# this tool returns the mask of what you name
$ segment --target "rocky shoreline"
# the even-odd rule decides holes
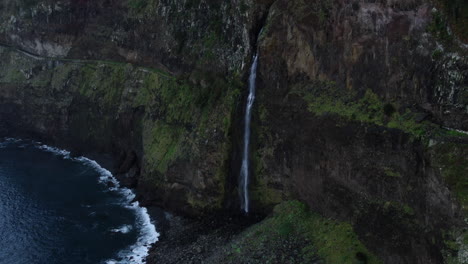
[[[229,212],[225,211],[215,212],[211,214],[197,217],[184,216],[169,212],[150,204],[144,204],[148,202],[140,195],[135,198],[147,208],[149,214],[156,227],[156,230],[159,234],[159,240],[150,248],[149,255],[146,259],[146,264],[169,264],[188,263],[195,264],[201,263],[210,264],[208,263],[219,264],[215,261],[226,256],[226,248],[249,227],[262,221],[266,215],[253,214],[247,215],[242,213],[240,209],[236,212]],[[88,153],[86,156],[96,161],[103,167],[111,171],[118,171],[115,160],[111,156],[95,153]],[[133,183],[124,177],[125,175],[116,174],[119,181],[122,185],[130,188],[135,187]]]
[[[195,219],[187,218],[170,214],[154,208],[149,208],[149,212],[153,219],[156,219],[156,226],[158,231],[161,235],[159,241],[154,244],[147,259],[147,264],[152,264],[163,263],[167,264],[186,263],[216,263],[208,261],[210,258],[223,253],[224,248],[237,236],[248,227],[260,221],[261,216],[254,216],[228,215],[224,213]]]

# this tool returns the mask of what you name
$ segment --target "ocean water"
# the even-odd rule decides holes
[[[143,263],[150,245],[156,242],[159,235],[151,222],[146,210],[133,201],[134,195],[132,191],[126,188],[121,188],[110,172],[100,167],[96,162],[83,157],[77,158],[70,157],[68,152],[32,142],[9,139],[0,141],[0,264],[52,264]]]

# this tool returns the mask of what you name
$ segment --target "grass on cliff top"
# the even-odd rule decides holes
[[[288,201],[276,206],[273,215],[244,232],[239,239],[232,243],[227,263],[234,263],[241,261],[252,263],[310,263],[321,259],[326,263],[336,264],[345,263],[381,263],[377,257],[367,250],[365,246],[360,242],[351,225],[344,222],[340,222],[325,218],[307,209],[306,205],[297,201]]]

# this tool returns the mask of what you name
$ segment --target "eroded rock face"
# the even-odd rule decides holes
[[[403,104],[417,104],[436,115],[440,122],[467,130],[466,91],[467,77],[467,51],[463,49],[439,59],[434,59],[434,52],[439,51],[438,44],[430,35],[427,28],[432,22],[432,7],[426,1],[356,1],[352,2],[338,1],[276,1],[270,10],[265,31],[260,42],[260,51],[262,58],[262,71],[265,86],[277,92],[288,93],[288,84],[306,80],[335,81],[338,86],[363,93],[366,89],[370,89],[385,99]],[[450,122],[454,116],[458,116],[457,122]],[[449,116],[448,112],[457,112]]]
[[[389,104],[397,105],[397,112],[410,108],[418,113],[419,122],[427,120],[446,126],[466,129],[468,118],[465,99],[467,76],[466,50],[462,49],[436,61],[433,55],[439,44],[428,32],[427,28],[432,22],[432,6],[424,1],[278,1],[272,5],[266,22],[265,29],[259,40],[259,79],[254,173],[256,178],[252,190],[255,201],[253,207],[262,208],[286,197],[300,197],[312,207],[326,215],[353,222],[368,245],[383,258],[385,263],[441,263],[443,258],[439,250],[443,245],[440,231],[456,226],[461,216],[453,196],[442,179],[438,168],[434,167],[427,151],[427,142],[396,129],[385,128],[387,122],[372,124],[350,114],[346,117],[340,116],[340,111],[317,113],[310,106],[311,97],[321,96],[316,90],[332,87],[338,91],[320,102],[328,102],[332,108],[343,107],[343,115],[347,116],[349,104],[334,104],[341,99],[341,91],[354,94],[354,101],[370,91]],[[308,87],[304,93],[297,93],[298,87]]]
[[[200,214],[226,208],[237,210],[237,178],[239,174],[243,100],[241,79],[245,79],[255,48],[259,51],[258,92],[253,121],[251,198],[254,211],[267,213],[273,205],[290,198],[301,199],[323,215],[351,222],[364,242],[387,263],[442,263],[443,230],[459,225],[459,207],[428,153],[427,137],[414,136],[406,126],[391,126],[393,111],[404,116],[407,110],[414,114],[417,123],[428,121],[439,125],[468,130],[468,88],[466,48],[446,49],[441,41],[433,37],[428,29],[433,21],[433,6],[427,1],[377,1],[241,0],[223,1],[183,0],[29,1],[0,2],[0,42],[16,48],[1,48],[0,99],[0,135],[20,135],[48,141],[83,153],[91,150],[113,154],[118,164],[116,171],[127,184],[137,187],[143,201],[188,214]],[[334,113],[316,113],[311,108],[310,97],[319,96],[323,87],[332,87],[338,91],[332,98],[347,103],[359,100],[367,94],[374,94],[389,111],[378,121]],[[340,98],[342,90],[354,96],[346,99]],[[130,63],[151,68],[114,63]]]
[[[266,147],[260,145],[256,181],[263,184],[262,188],[269,188],[271,192],[279,192],[289,197],[300,197],[316,210],[328,216],[353,222],[368,247],[384,259],[386,263],[442,263],[442,257],[437,249],[441,244],[432,245],[431,238],[441,239],[439,231],[450,228],[458,222],[460,215],[453,196],[442,180],[436,168],[432,168],[423,144],[398,130],[353,123],[345,124],[331,116],[311,119],[310,114],[300,113],[304,106],[296,101],[287,104],[288,108],[275,113],[275,117],[269,125],[279,128],[271,133],[265,133]],[[269,201],[257,196],[260,206]],[[276,141],[268,141],[272,136]]]
[[[5,1],[0,5],[2,11],[0,42],[16,46],[36,54],[52,57],[62,57],[78,59],[109,59],[168,69],[175,73],[185,73],[194,68],[211,67],[214,72],[241,71],[245,65],[245,60],[251,53],[252,42],[259,21],[272,1],[236,1],[147,0],[79,1],[75,0],[30,2],[31,1]]]

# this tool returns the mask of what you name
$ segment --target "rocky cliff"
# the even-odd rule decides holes
[[[463,27],[465,4],[456,2],[402,1],[281,0],[271,1],[137,0],[9,1],[0,2],[0,69],[0,135],[30,137],[72,149],[77,153],[99,152],[112,154],[117,164],[115,171],[123,182],[138,189],[142,201],[189,215],[238,210],[237,178],[239,174],[244,100],[247,91],[245,82],[253,53],[259,52],[258,93],[253,122],[251,197],[254,212],[268,214],[274,205],[286,200],[299,199],[321,215],[349,223],[365,246],[386,263],[442,263],[446,261],[464,261],[463,217],[467,205],[467,136],[445,128],[468,130],[468,60]]]
[[[256,163],[256,184],[253,189],[258,205],[298,195],[313,208],[327,215],[353,222],[364,241],[388,263],[442,263],[442,258],[436,241],[444,241],[440,232],[451,228],[460,214],[452,195],[430,155],[431,149],[448,139],[438,126],[466,129],[468,118],[466,105],[467,63],[466,50],[455,48],[452,53],[442,52],[439,41],[431,37],[429,29],[436,12],[430,4],[420,1],[404,2],[365,2],[323,1],[315,5],[307,1],[276,1],[271,8],[259,46],[261,60],[259,77],[261,85],[258,108]],[[458,171],[460,175],[466,175],[466,168]]]

